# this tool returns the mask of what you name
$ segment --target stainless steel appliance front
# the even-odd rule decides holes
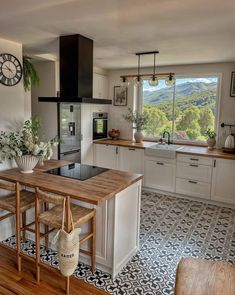
[[[62,159],[71,161],[79,163],[81,162],[81,105],[79,104],[61,103],[59,113],[59,130],[60,134],[59,134],[61,142],[59,149],[59,158]]]
[[[93,115],[93,140],[103,139],[107,138],[108,134],[108,113],[106,112],[94,112]]]

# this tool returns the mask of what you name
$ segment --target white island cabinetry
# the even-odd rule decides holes
[[[141,184],[141,179],[139,181],[129,186],[125,189],[118,193],[111,199],[106,201],[101,205],[95,206],[96,210],[97,215],[96,254],[97,268],[110,273],[114,278],[118,273],[136,253],[139,247],[139,237],[140,215]],[[88,264],[90,263],[89,259],[80,252],[80,260]],[[83,206],[91,208],[94,206],[90,204],[78,201],[73,201]],[[87,233],[90,227],[86,224],[82,226],[82,234]],[[86,243],[81,246],[84,250],[89,250],[88,244]]]

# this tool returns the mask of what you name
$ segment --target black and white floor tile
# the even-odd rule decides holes
[[[235,265],[235,210],[227,208],[195,201],[144,191],[142,195],[141,223],[140,238],[140,249],[135,256],[118,275],[115,279],[111,279],[110,275],[97,269],[94,274],[87,265],[80,263],[74,274],[76,277],[81,278],[93,285],[104,290],[110,294],[131,295],[158,295],[173,294],[175,275],[177,264],[182,257],[193,257],[217,260],[223,260]],[[52,250],[45,250],[42,245],[42,255],[41,259],[45,262],[58,267],[56,252]],[[27,241],[23,246],[23,250],[30,255],[35,255],[35,249],[33,241]],[[15,247],[15,238],[12,237],[2,242]]]

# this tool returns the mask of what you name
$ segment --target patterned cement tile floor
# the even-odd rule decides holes
[[[74,275],[79,278],[83,278],[87,282],[112,294],[130,295],[134,294],[157,295],[173,294],[176,267],[181,257],[194,257],[217,260],[223,260],[235,264],[235,210],[227,208],[195,201],[159,194],[152,192],[143,191],[142,196],[141,222],[140,241],[140,250],[114,280],[111,279],[110,275],[99,270],[93,273],[87,265],[80,263]],[[58,268],[58,263],[56,257],[56,252],[52,250],[45,250],[42,245],[43,253],[41,259],[45,262],[49,263]],[[34,257],[35,249],[33,241],[27,241],[23,246],[23,250]],[[12,237],[3,242],[15,247],[15,238]]]

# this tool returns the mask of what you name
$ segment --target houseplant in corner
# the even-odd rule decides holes
[[[143,138],[143,134],[142,132],[148,120],[148,116],[146,112],[141,113],[136,111],[134,111],[130,108],[128,108],[128,112],[127,113],[123,115],[123,117],[125,120],[134,124],[133,128],[137,130],[136,131],[134,134],[135,141],[138,143],[142,142]]]
[[[216,133],[212,130],[210,128],[206,130],[205,134],[207,137],[207,141],[208,149],[211,149],[209,150],[213,149],[216,143]]]
[[[50,159],[53,152],[52,147],[57,145],[59,141],[57,136],[48,142],[44,142],[40,140],[39,134],[40,122],[38,118],[33,118],[30,120],[25,121],[22,127],[18,130],[7,133],[2,131],[0,134],[0,162],[1,162],[7,159],[15,159],[16,162],[22,173],[32,173],[34,168],[37,164],[40,159]]]
[[[36,70],[34,66],[31,61],[31,58],[25,55],[23,57],[23,81],[24,89],[25,91],[29,91],[32,85],[33,86],[38,86],[40,81],[40,79]]]

